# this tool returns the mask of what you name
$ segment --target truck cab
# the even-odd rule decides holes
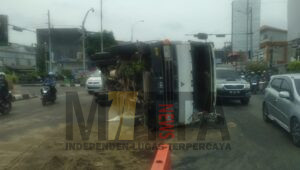
[[[143,112],[146,124],[150,127],[157,128],[159,117],[159,113],[161,110],[161,106],[172,106],[169,111],[173,111],[175,125],[187,125],[205,119],[215,113],[216,96],[215,77],[215,65],[213,49],[212,45],[208,43],[196,42],[182,42],[159,41],[148,43],[135,43],[118,46],[108,49],[106,53],[94,55],[92,59],[103,73],[109,73],[112,68],[116,71],[117,75],[120,74],[112,84],[122,88],[118,91],[131,90],[140,92],[138,98],[142,98]],[[133,78],[125,78],[121,75],[131,69],[121,70],[130,65],[135,65],[131,63],[142,63],[143,67],[141,73],[136,73]],[[134,87],[126,87],[124,90],[125,85],[131,85],[132,83]],[[127,82],[123,84],[115,85],[121,82]],[[119,89],[112,88],[115,92]]]

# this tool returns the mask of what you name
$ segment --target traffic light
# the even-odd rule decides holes
[[[208,35],[204,33],[197,33],[199,34],[196,34],[193,36],[199,39],[206,40],[208,39]]]
[[[0,46],[4,46],[8,45],[8,17],[5,15],[0,15]]]

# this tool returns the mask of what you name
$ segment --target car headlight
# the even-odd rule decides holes
[[[246,89],[250,89],[250,84],[245,84],[244,87]]]
[[[223,89],[224,88],[224,84],[217,84],[217,89]]]

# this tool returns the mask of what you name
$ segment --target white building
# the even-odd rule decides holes
[[[300,5],[300,1],[298,0],[288,0],[288,40],[291,41],[300,38],[300,11],[299,9]]]
[[[232,3],[232,46],[233,52],[242,52],[247,54],[251,53],[254,58],[257,58],[254,56],[258,55],[260,47],[260,22],[261,4],[261,0],[234,0]],[[250,33],[252,32],[253,34]]]
[[[268,41],[287,41],[287,30],[282,29],[269,26],[265,25],[263,26],[262,26],[260,31],[261,31],[260,35],[261,43]]]
[[[0,46],[0,67],[6,67],[12,70],[16,71],[20,71],[20,72],[28,70],[35,70],[36,66],[36,51],[35,47],[26,46],[22,45],[15,44],[11,44],[8,46]]]
[[[281,73],[285,73],[285,67],[288,62],[288,51],[287,34],[287,30],[285,30],[269,26],[262,26],[261,29],[261,45],[260,43],[261,51],[261,56],[259,56],[257,60],[266,62],[270,67],[277,68],[280,74]]]
[[[290,60],[296,60],[294,59],[300,60],[300,9],[299,11],[300,4],[300,0],[288,0],[288,32],[289,50],[289,56]]]

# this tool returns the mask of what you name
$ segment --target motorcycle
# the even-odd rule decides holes
[[[42,99],[42,105],[44,106],[48,103],[46,102],[50,102],[55,103],[56,97],[56,92],[52,91],[54,92],[51,92],[51,88],[48,86],[44,86],[41,90],[41,94],[42,96],[41,101]]]
[[[9,92],[5,98],[1,99],[0,100],[0,113],[5,114],[3,115],[9,114],[12,108],[12,95],[10,91]]]
[[[257,80],[255,79],[251,79],[250,82],[250,87],[252,94],[256,94],[259,90],[259,84]]]

